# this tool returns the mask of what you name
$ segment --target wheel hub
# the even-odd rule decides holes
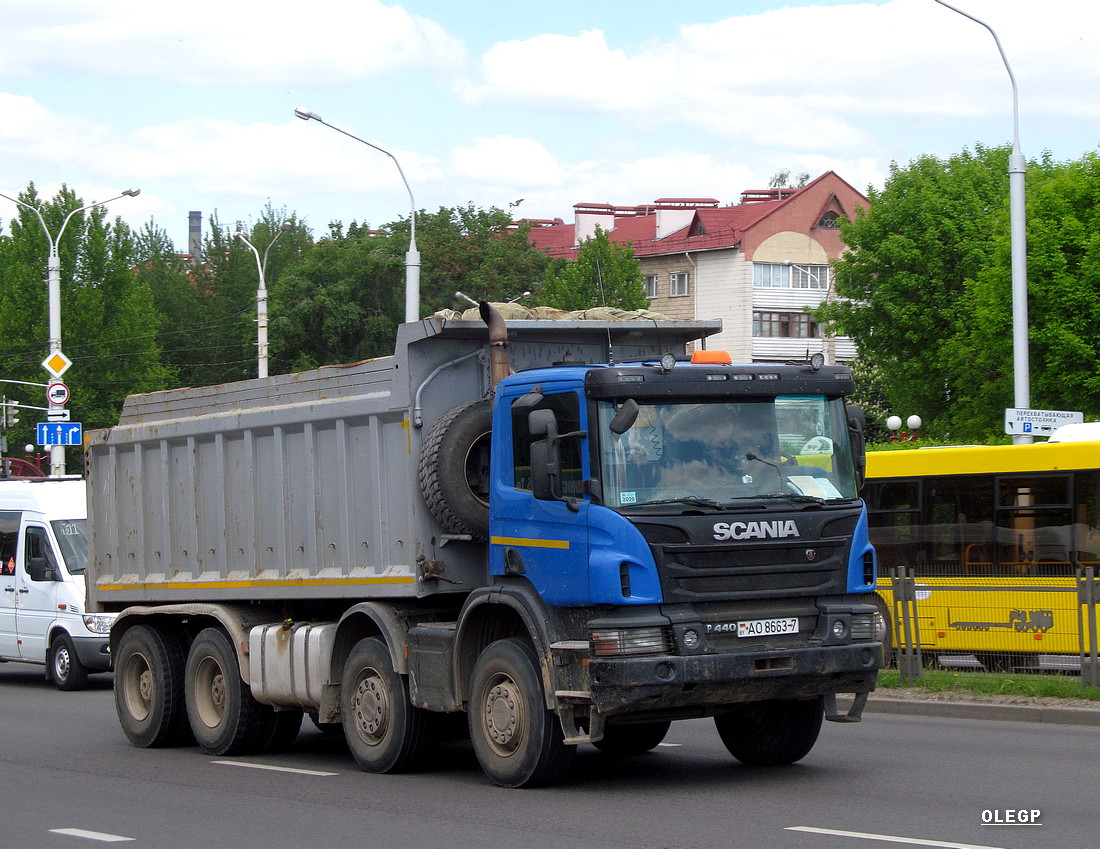
[[[509,751],[514,748],[516,737],[520,729],[522,712],[521,699],[512,681],[502,681],[490,689],[486,699],[485,723],[489,736],[497,745]]]
[[[388,692],[382,680],[375,671],[371,670],[369,674],[359,682],[353,702],[355,725],[363,739],[370,744],[377,744],[385,735],[388,725],[388,717],[390,712]]]

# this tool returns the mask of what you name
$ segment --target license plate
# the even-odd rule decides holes
[[[757,637],[798,633],[798,621],[797,617],[785,618],[742,621],[737,622],[737,637]]]

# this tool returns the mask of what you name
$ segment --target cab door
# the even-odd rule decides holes
[[[41,663],[45,662],[48,629],[57,617],[57,592],[63,578],[60,562],[46,525],[29,522],[25,527],[17,572],[16,604],[17,608],[17,626],[21,658],[27,661]]]
[[[0,657],[7,659],[16,659],[20,657],[17,633],[16,618],[16,600],[18,595],[16,586],[17,554],[21,516],[20,511],[0,511]]]

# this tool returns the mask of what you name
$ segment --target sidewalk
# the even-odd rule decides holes
[[[869,696],[865,713],[899,714],[947,718],[976,718],[980,719],[1100,727],[1100,702],[1083,700],[1013,696],[987,696],[953,693],[940,693],[911,689],[878,689]]]

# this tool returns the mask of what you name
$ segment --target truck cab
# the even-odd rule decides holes
[[[83,689],[90,673],[104,671],[109,668],[108,635],[113,616],[87,612],[85,574],[87,557],[85,481],[79,479],[0,480],[0,662],[16,661],[46,666],[46,676],[61,690]]]

